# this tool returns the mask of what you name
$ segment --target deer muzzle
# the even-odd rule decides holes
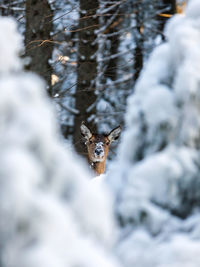
[[[101,142],[97,143],[95,148],[94,153],[95,158],[102,159],[104,156],[104,149],[103,144],[104,143]]]

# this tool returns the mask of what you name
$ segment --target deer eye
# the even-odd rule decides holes
[[[93,143],[92,140],[89,140],[89,144],[92,144]]]
[[[106,145],[109,145],[110,143],[111,142],[106,142]]]

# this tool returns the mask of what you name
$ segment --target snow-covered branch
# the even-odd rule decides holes
[[[112,208],[112,201],[106,188],[93,185],[90,181],[91,174],[85,165],[73,151],[66,150],[61,138],[57,126],[57,122],[52,104],[45,94],[44,83],[40,78],[33,74],[22,72],[21,63],[18,56],[22,43],[21,38],[16,31],[16,26],[12,19],[0,18],[0,89],[1,93],[0,104],[0,213],[1,220],[0,225],[0,255],[2,267],[72,267],[77,266],[94,267],[120,267],[112,253],[112,248],[117,234]]]
[[[116,249],[121,260],[125,267],[130,267],[134,266],[147,267],[151,266],[158,267],[164,266],[183,267],[193,266],[198,267],[200,263],[199,249],[200,243],[199,227],[200,213],[200,196],[199,192],[200,182],[200,104],[200,6],[199,0],[190,0],[185,15],[176,15],[169,22],[165,31],[168,41],[155,49],[146,65],[136,85],[134,94],[129,97],[126,118],[126,127],[118,153],[118,159],[113,165],[108,176],[108,182],[116,197],[115,205],[118,219],[121,228],[119,241]]]

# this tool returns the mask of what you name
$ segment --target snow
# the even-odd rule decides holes
[[[1,33],[0,40],[0,59],[2,64],[1,64],[0,68],[0,72],[16,71],[16,70],[20,69],[21,66],[20,61],[18,56],[22,45],[22,36],[18,35],[15,34],[17,27],[12,18],[5,20],[2,18],[0,18],[0,30],[2,34]],[[9,26],[9,32],[5,31]],[[12,44],[15,43],[15,45]]]
[[[188,6],[186,10],[186,14],[188,18],[191,18],[196,20],[197,18],[199,21],[200,17],[199,10],[200,6],[200,2],[197,0],[193,0]]]
[[[101,175],[92,178],[91,183],[95,186],[99,186],[97,187],[101,186],[100,187],[102,186],[105,187],[106,182],[105,184],[106,178],[106,174],[99,174]]]
[[[62,267],[84,266],[89,267],[115,267],[120,266],[112,254],[114,242],[117,237],[113,211],[113,202],[107,190],[102,187],[91,185],[91,174],[85,165],[73,151],[67,150],[58,131],[57,121],[54,115],[55,111],[52,104],[46,95],[44,83],[35,74],[25,73],[21,70],[21,64],[17,56],[21,48],[21,38],[16,31],[16,24],[9,18],[0,18],[0,36],[4,36],[0,41],[0,88],[1,92],[0,105],[0,218],[0,254],[2,267],[33,267],[37,266]]]
[[[21,38],[16,32],[15,22],[6,18],[0,18],[0,63],[0,196],[0,255],[2,267],[33,267],[37,266],[60,267],[82,266],[87,267],[119,267],[118,257],[123,267],[200,267],[199,249],[200,245],[200,195],[199,191],[200,183],[199,175],[200,171],[199,157],[200,147],[200,62],[200,5],[198,0],[191,0],[186,10],[186,15],[177,15],[171,19],[165,30],[168,41],[155,49],[144,69],[136,85],[134,94],[129,98],[126,116],[126,129],[122,135],[122,140],[117,153],[117,158],[106,175],[102,175],[93,179],[90,172],[76,154],[64,144],[57,130],[57,123],[52,105],[46,96],[43,82],[35,75],[23,72],[18,55],[21,49]],[[114,203],[110,195],[110,189],[114,196]],[[118,228],[114,219],[117,218]],[[106,101],[99,106],[105,106]]]
[[[199,225],[200,213],[200,195],[199,190],[200,182],[200,166],[199,162],[200,148],[200,107],[199,103],[200,97],[200,12],[200,1],[191,0],[186,10],[186,15],[175,15],[169,22],[165,30],[168,41],[155,49],[144,68],[136,85],[134,94],[129,97],[126,115],[126,129],[122,135],[122,139],[117,153],[118,157],[111,167],[107,175],[106,180],[115,197],[115,209],[118,220],[120,236],[116,245],[116,252],[124,267],[172,267],[198,267],[200,263],[199,247],[200,243],[200,229]]]

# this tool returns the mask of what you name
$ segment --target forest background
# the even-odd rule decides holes
[[[0,9],[0,15],[14,17],[18,22],[19,31],[24,35],[25,50],[21,53],[26,69],[38,73],[46,82],[46,89],[49,96],[56,105],[57,115],[63,136],[72,143],[78,153],[85,155],[86,151],[80,135],[80,125],[83,120],[95,132],[108,132],[119,124],[124,128],[124,117],[127,97],[134,92],[134,87],[141,71],[153,48],[166,41],[163,31],[166,22],[173,14],[182,12],[186,1],[166,0],[159,1],[151,0],[135,1],[131,0],[111,1],[106,0],[54,1],[44,0],[40,1],[32,0],[23,1],[1,0]],[[111,159],[115,154],[112,148],[110,155]]]

